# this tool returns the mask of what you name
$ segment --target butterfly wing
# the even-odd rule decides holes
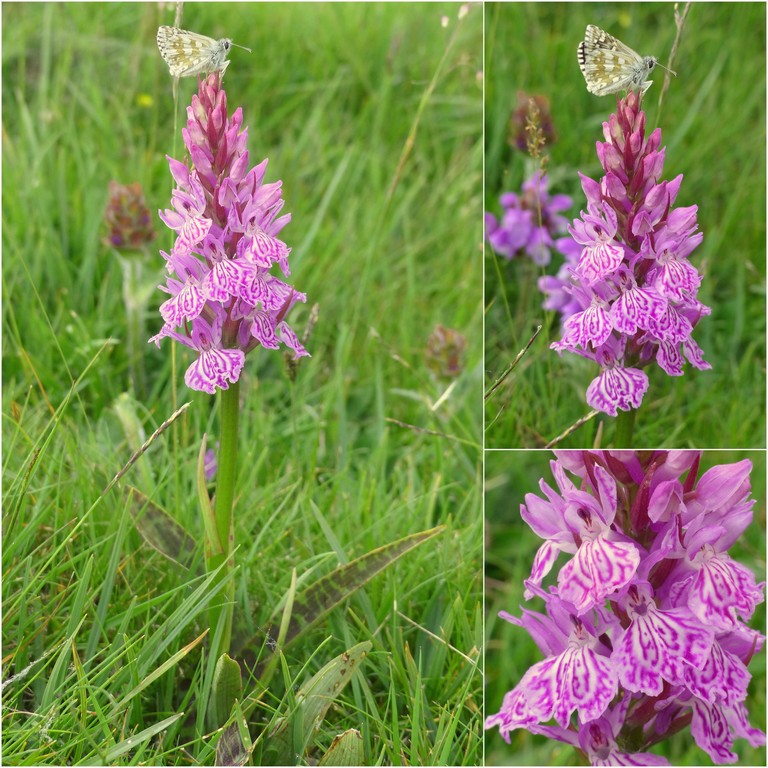
[[[586,29],[584,42],[592,49],[601,49],[614,52],[618,55],[623,56],[629,62],[636,64],[642,61],[642,57],[624,43],[600,28],[593,25],[588,25]]]
[[[585,34],[585,40],[578,45],[578,62],[587,84],[588,91],[599,96],[626,90],[635,84],[637,73],[642,70],[644,61],[641,56],[617,39],[603,30],[593,25],[588,25]]]
[[[220,46],[220,42],[206,36],[169,26],[159,26],[157,34],[157,44],[161,55],[168,65],[170,73],[173,77],[194,76],[210,68],[212,63],[217,60]]]

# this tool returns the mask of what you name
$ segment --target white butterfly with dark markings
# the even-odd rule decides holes
[[[232,43],[231,39],[225,38],[218,40],[202,35],[170,26],[159,26],[157,34],[157,44],[161,55],[168,65],[173,78],[197,75],[218,70],[223,74],[229,64],[226,58],[232,46],[243,48],[250,53],[250,49]]]
[[[641,56],[616,38],[594,25],[587,25],[585,39],[579,45],[577,50],[579,66],[585,78],[589,92],[599,96],[615,93],[619,91],[639,90],[644,94],[653,82],[646,78],[653,70],[658,63],[657,58],[652,56]]]

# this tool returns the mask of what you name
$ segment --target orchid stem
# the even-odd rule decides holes
[[[228,580],[228,584],[212,604],[210,614],[210,636],[214,639],[219,621],[224,621],[224,628],[217,648],[212,648],[212,653],[218,658],[230,649],[235,595],[235,585],[233,577],[234,563],[234,526],[233,509],[235,485],[237,474],[237,446],[239,415],[239,382],[234,382],[228,389],[220,391],[220,413],[221,433],[220,437],[214,515],[219,540],[223,548],[223,552],[210,558],[209,563],[209,571],[215,570],[225,561],[226,565],[220,573],[219,580]]]
[[[637,410],[631,409],[627,411],[619,411],[616,421],[615,446],[617,448],[627,449],[632,447],[633,432]]]

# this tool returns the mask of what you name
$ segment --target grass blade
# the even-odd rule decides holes
[[[137,695],[179,662],[185,656],[199,644],[208,633],[208,629],[205,629],[198,637],[175,653],[163,663],[143,678],[140,683],[136,686],[114,705],[113,710],[114,715],[120,710]]]
[[[107,751],[104,762],[110,764],[120,757],[168,728],[185,714],[182,712],[173,715],[147,728],[136,734],[121,741]],[[98,765],[98,761],[91,761],[83,764],[88,765]]]

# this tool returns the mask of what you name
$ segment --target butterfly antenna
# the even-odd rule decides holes
[[[676,77],[677,73],[664,65],[657,61],[657,65],[662,68],[669,72],[674,76]]]
[[[231,43],[232,46],[240,48],[245,50],[249,52],[249,53],[253,53],[251,49],[244,46],[233,43]]]

